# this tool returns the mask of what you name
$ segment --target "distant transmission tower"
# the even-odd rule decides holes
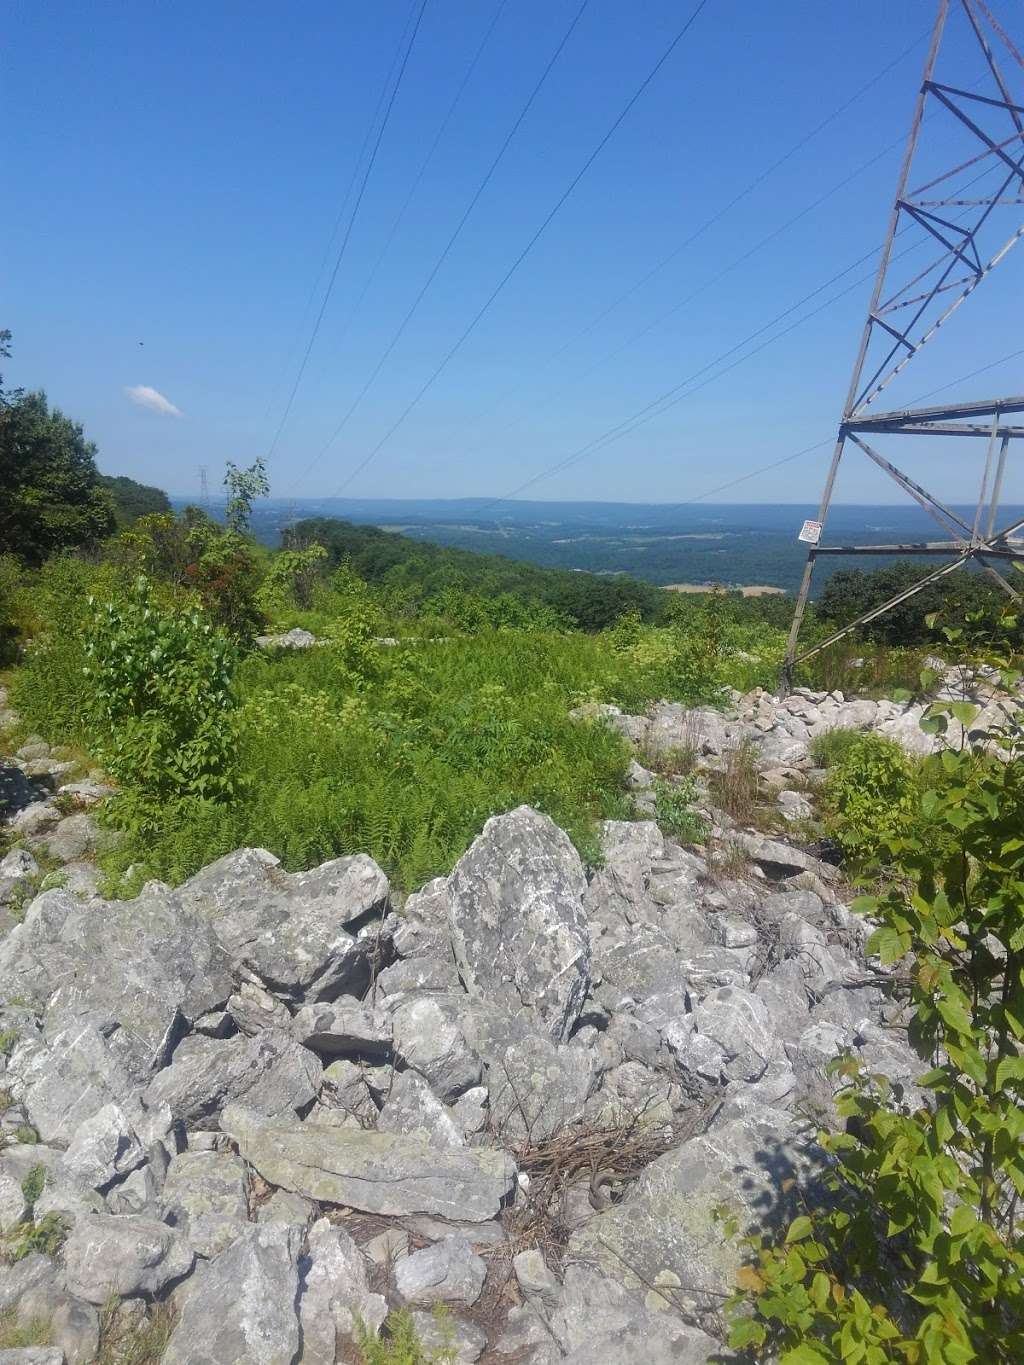
[[[1010,440],[1024,438],[1024,429],[1005,420],[1024,411],[1024,396],[991,398],[934,407],[875,412],[871,406],[1024,236],[1024,102],[1013,94],[998,61],[1024,69],[1024,59],[982,0],[958,0],[967,22],[966,49],[982,59],[984,77],[969,90],[933,79],[952,0],[940,1],[877,275],[816,523],[807,522],[800,536],[811,545],[791,625],[784,669],[784,685],[791,686],[794,666],[905,601],[929,584],[975,560],[1014,598],[1019,596],[996,566],[1024,559],[1024,540],[1013,537],[1024,525],[1021,519],[997,529],[998,509]],[[944,538],[915,544],[838,546],[819,543],[846,445],[851,442],[936,520]],[[947,561],[883,604],[857,617],[811,648],[798,652],[799,636],[817,557],[823,555],[943,556]],[[974,442],[984,441],[985,457],[973,522],[964,519],[873,448],[875,439],[900,435],[952,439],[966,455]],[[896,233],[913,223],[931,235],[938,250],[922,270],[893,254]],[[924,183],[911,184],[915,163],[923,167]],[[968,171],[968,184],[955,189],[949,181]],[[921,133],[926,111],[930,117],[925,138]],[[951,158],[950,145],[957,145],[961,154]],[[1008,217],[1014,228],[1006,235]]]
[[[209,513],[210,501],[208,481],[208,466],[200,466],[198,471],[200,484],[200,506],[204,512]]]

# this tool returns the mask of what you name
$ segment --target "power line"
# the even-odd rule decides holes
[[[427,0],[421,0],[414,25],[373,146],[330,278],[294,383],[274,437],[267,454],[268,459],[273,456],[289,415],[306,368],[329,302],[374,165],[408,64],[409,59],[427,4]]]
[[[699,0],[688,18],[598,143],[491,293],[435,369],[367,456],[351,471],[334,496],[339,496],[357,475],[363,471],[403,423],[433,385],[488,311],[609,141],[704,9],[709,0]]]
[[[430,147],[422,162],[358,296],[339,335],[339,340],[344,336],[361,306],[391,245],[398,230],[469,83],[506,6],[507,0],[499,0],[490,22],[467,68],[460,84],[436,132]]]
[[[874,87],[913,52],[929,34],[930,29],[924,31],[909,46],[770,165],[751,180],[742,190],[705,220],[687,237],[631,285],[608,304],[578,331],[547,357],[541,368],[545,369],[591,332],[611,313],[631,297],[738,205]],[[510,390],[469,420],[475,422],[504,403],[522,388],[521,383]],[[902,137],[859,168],[850,178],[860,174],[892,149],[904,145]],[[808,213],[848,182],[844,181],[804,211]],[[611,352],[596,364],[602,364],[618,352]],[[593,371],[589,369],[577,378],[584,378]],[[734,264],[739,264],[745,258],[741,257]],[[770,238],[763,239],[762,245],[768,242]]]
[[[373,369],[328,440],[309,463],[297,482],[302,482],[316,465],[341,433],[388,359],[449,255],[479,200],[485,191],[517,132],[535,101],[555,64],[583,16],[589,4],[589,0],[583,0],[561,38],[513,123],[445,245],[412,303]]]
[[[415,15],[415,0],[402,30],[389,67],[384,78],[377,101],[367,125],[361,146],[355,161],[331,231],[326,242],[301,315],[301,320],[289,349],[285,370],[290,370],[315,299],[319,283],[330,258],[331,249],[340,229],[374,130],[382,111]],[[283,369],[277,376],[264,416],[268,420],[277,400],[283,377]]]
[[[788,326],[698,384],[693,382],[748,345],[826,289],[875,255],[880,247],[874,247],[751,333],[632,414],[559,461],[529,477],[508,493],[485,502],[476,515],[517,496],[528,488],[570,467],[598,449],[625,436],[735,368],[822,312],[871,277],[870,273],[861,277]],[[993,165],[972,178],[961,188],[966,189],[1001,168]],[[929,242],[929,236],[923,236],[892,259],[899,259]],[[909,230],[909,223],[900,232]]]

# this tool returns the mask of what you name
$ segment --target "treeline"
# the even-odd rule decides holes
[[[487,554],[439,546],[368,526],[363,526],[332,518],[316,518],[299,521],[282,534],[286,549],[302,549],[317,543],[326,549],[328,565],[333,568],[345,563],[364,581],[390,590],[405,599],[411,607],[432,605],[452,607],[460,593],[487,603],[513,599],[542,609],[567,624],[591,633],[605,628],[627,613],[637,613],[644,622],[658,622],[666,617],[668,593],[652,585],[624,576],[551,569]]]

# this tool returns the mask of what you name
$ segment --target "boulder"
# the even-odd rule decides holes
[[[296,1305],[299,1295],[303,1230],[280,1223],[253,1224],[229,1249],[215,1259],[183,1300],[180,1313],[162,1360],[162,1365],[277,1365],[293,1365],[299,1358],[301,1335]]]
[[[732,987],[724,987],[709,993],[697,1005],[694,1016],[698,1033],[709,1038],[721,1048],[726,1058],[726,1070],[732,1078],[750,1082],[757,1080],[765,1071],[769,1063],[779,1055],[780,1047],[772,1026],[770,1014],[764,1002],[751,992]]]
[[[145,1162],[145,1151],[123,1108],[114,1102],[104,1106],[80,1125],[72,1138],[64,1157],[64,1166],[72,1178],[98,1191],[127,1175]]]
[[[99,1347],[99,1316],[95,1307],[69,1295],[61,1272],[51,1259],[37,1252],[6,1268],[0,1280],[0,1317],[21,1328],[28,1328],[35,1323],[46,1322],[52,1350],[56,1350],[63,1365],[94,1365]],[[11,1355],[18,1356],[20,1352],[12,1350]],[[0,1349],[0,1362],[5,1353]]]
[[[369,1291],[366,1264],[358,1247],[344,1230],[322,1217],[310,1227],[307,1249],[300,1262],[301,1292],[299,1315],[302,1334],[302,1365],[333,1365],[338,1358],[339,1338],[353,1344],[360,1329],[376,1334],[387,1314],[387,1301],[380,1295]]]
[[[267,1119],[232,1104],[221,1117],[221,1126],[238,1144],[241,1154],[268,1182],[311,1198],[374,1213],[402,1216],[419,1212],[476,1223],[494,1217],[515,1186],[515,1165],[506,1153],[489,1149],[441,1149],[405,1136],[350,1129],[321,1128],[292,1119]]]
[[[343,998],[331,1003],[307,1005],[300,1009],[291,1022],[291,1032],[303,1046],[324,1057],[357,1057],[372,1063],[379,1062],[391,1056],[393,1033],[391,1021],[384,1011],[371,1008],[350,998]]]
[[[473,1252],[468,1240],[462,1234],[452,1234],[439,1242],[415,1252],[399,1261],[395,1270],[395,1282],[398,1292],[407,1304],[429,1306],[439,1302],[472,1305],[479,1299],[487,1273],[484,1261]]]
[[[468,1042],[461,1024],[466,1002],[464,997],[423,993],[404,996],[397,1000],[392,1011],[395,1056],[400,1063],[422,1075],[439,1097],[450,1102],[482,1080],[483,1070],[481,1059]]]
[[[568,1249],[570,1260],[586,1262],[632,1294],[646,1295],[652,1286],[672,1287],[671,1300],[679,1312],[702,1312],[719,1308],[722,1296],[731,1294],[744,1253],[739,1241],[724,1236],[719,1215],[724,1209],[738,1217],[742,1231],[769,1217],[780,1227],[797,1215],[800,1196],[789,1181],[804,1182],[803,1196],[813,1202],[813,1168],[820,1158],[789,1114],[769,1108],[755,1108],[677,1147],[647,1167],[622,1201],[574,1231]]]
[[[463,1131],[452,1112],[436,1098],[426,1081],[413,1070],[395,1074],[393,1085],[377,1120],[377,1130],[403,1135],[443,1148],[460,1148],[466,1146]]]
[[[91,1304],[102,1305],[112,1293],[122,1298],[157,1296],[188,1274],[194,1263],[194,1254],[184,1239],[166,1224],[147,1217],[92,1214],[78,1218],[64,1246],[65,1274],[69,1292]]]
[[[197,1255],[207,1258],[215,1257],[230,1246],[245,1230],[248,1217],[249,1180],[244,1163],[231,1152],[205,1151],[185,1151],[174,1156],[169,1164],[162,1193],[165,1221],[180,1231]]]
[[[567,836],[547,817],[525,806],[487,821],[483,831],[456,866],[449,880],[451,938],[460,975],[470,996],[525,1011],[557,1041],[567,1037],[581,1010],[590,982],[590,939],[583,903],[586,884],[581,861]]]
[[[265,850],[245,849],[225,856],[185,883],[176,894],[178,900],[209,923],[238,977],[254,977],[287,1003],[331,1001],[344,992],[360,994],[369,982],[375,957],[376,937],[358,938],[358,932],[370,919],[379,923],[388,906],[389,883],[374,860],[363,854],[332,860],[310,871],[293,874],[283,873],[276,858]]]
[[[167,1103],[174,1117],[190,1127],[216,1128],[219,1111],[232,1100],[243,1100],[250,1109],[270,1116],[303,1110],[315,1100],[322,1082],[322,1067],[315,1055],[281,1032],[267,1030],[251,1038],[240,1034],[227,1039],[191,1038],[178,1051],[170,1065],[156,1076],[144,1094],[148,1104]]]
[[[622,1365],[623,1361],[642,1360],[645,1365],[701,1365],[721,1357],[721,1344],[698,1328],[684,1322],[672,1312],[672,1272],[663,1273],[644,1294],[629,1293],[621,1284],[585,1266],[571,1264],[567,1269],[558,1306],[551,1319],[551,1329],[565,1353],[564,1360],[575,1365]]]

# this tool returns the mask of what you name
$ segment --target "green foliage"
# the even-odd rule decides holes
[[[272,658],[259,653],[246,659],[238,676],[240,706],[237,715],[238,790],[231,803],[191,799],[165,802],[157,828],[143,839],[129,839],[108,864],[113,872],[133,862],[173,883],[240,844],[268,847],[291,868],[306,867],[334,856],[369,851],[402,886],[413,887],[449,869],[493,813],[527,803],[539,807],[586,845],[595,818],[627,816],[623,784],[630,751],[621,737],[604,724],[578,723],[567,715],[571,707],[590,694],[635,699],[638,680],[597,639],[499,631],[440,642],[364,648],[365,623],[322,647]]]
[[[315,543],[303,549],[283,549],[274,556],[262,584],[260,595],[261,606],[269,613],[290,607],[309,609],[313,604],[314,594],[327,553],[323,546]]]
[[[14,1264],[32,1254],[41,1254],[52,1258],[57,1255],[67,1236],[69,1229],[66,1221],[58,1212],[50,1212],[37,1222],[26,1221],[18,1225],[8,1234],[2,1253],[3,1258]]]
[[[22,1195],[25,1201],[29,1217],[31,1217],[35,1205],[42,1193],[46,1183],[46,1168],[41,1165],[35,1165],[25,1176],[21,1184]]]
[[[135,1312],[131,1304],[124,1304],[113,1294],[99,1311],[99,1349],[93,1365],[158,1365],[164,1355],[175,1325],[175,1313],[172,1305],[166,1302],[150,1304],[144,1313]]]
[[[0,1058],[8,1057],[13,1050],[19,1038],[18,1030],[11,1028],[0,1029]]]
[[[434,1316],[442,1341],[436,1349],[425,1347],[416,1329],[412,1314],[407,1310],[399,1310],[390,1314],[384,1326],[383,1335],[379,1338],[360,1325],[356,1342],[361,1355],[361,1365],[455,1365],[457,1353],[447,1311],[442,1304],[434,1308]]]
[[[130,527],[142,517],[154,514],[167,514],[171,512],[171,503],[166,493],[158,488],[142,484],[126,476],[99,475],[99,484],[109,495],[112,501],[115,520],[118,530]]]
[[[315,541],[326,548],[332,566],[347,561],[364,580],[389,590],[410,615],[431,614],[450,621],[455,629],[479,629],[506,624],[549,628],[555,621],[593,633],[611,626],[625,611],[638,610],[645,621],[653,621],[662,613],[666,592],[620,575],[600,575],[541,568],[532,564],[430,544],[369,526],[357,526],[331,517],[304,520],[284,531],[285,546],[302,546]],[[504,605],[493,615],[480,603],[504,597]],[[546,609],[524,621],[523,606]],[[502,613],[511,613],[513,619],[501,620]]]
[[[123,600],[127,589],[122,571],[115,565],[97,566],[69,556],[60,556],[43,566],[20,593],[19,607],[29,639],[22,663],[12,677],[11,699],[28,727],[53,742],[85,746],[90,740],[83,703],[83,671],[87,665],[85,634],[91,615],[88,603],[92,594],[114,602]]]
[[[702,843],[707,834],[707,821],[692,807],[697,795],[696,783],[691,777],[674,783],[658,781],[655,787],[655,818],[664,833],[683,844]]]
[[[890,697],[897,691],[916,692],[928,652],[925,648],[906,648],[895,645],[865,642],[849,636],[818,653],[797,668],[796,677],[800,684],[828,692],[840,690],[846,694],[873,697]],[[805,633],[807,646],[824,638],[832,626],[816,622]]]
[[[906,833],[919,809],[918,771],[915,761],[894,741],[873,733],[862,734],[840,754],[829,771],[823,792],[827,832],[838,844],[848,858],[856,860],[872,855],[884,845]]]
[[[815,736],[811,741],[810,754],[813,764],[821,768],[830,768],[845,760],[851,748],[857,745],[864,738],[864,732],[848,728],[836,728]]]
[[[13,662],[17,655],[17,645],[20,632],[20,624],[18,614],[18,594],[22,578],[21,567],[12,554],[0,554],[0,668]]]
[[[936,581],[884,615],[860,628],[859,635],[862,640],[903,647],[928,644],[937,637],[928,622],[929,616],[940,610],[952,617],[981,612],[990,626],[999,620],[1006,599],[1001,589],[980,573],[965,570]],[[905,559],[866,573],[861,570],[839,570],[831,577],[816,604],[816,617],[830,625],[843,625],[884,602],[922,578],[921,567]]]
[[[26,564],[38,565],[48,557],[70,547],[95,545],[114,529],[114,515],[110,497],[102,487],[95,463],[95,446],[85,440],[81,425],[49,407],[44,393],[4,392],[0,385],[0,512],[0,545]],[[0,355],[9,356],[9,331],[0,335]]]
[[[243,536],[249,529],[253,500],[269,494],[270,488],[265,461],[259,457],[252,465],[244,469],[240,468],[232,461],[227,462],[224,483],[227,494],[225,514],[228,529]]]
[[[235,697],[232,684],[237,660],[232,644],[197,611],[183,612],[157,606],[146,578],[138,578],[129,600],[123,605],[90,601],[92,620],[87,634],[85,674],[95,751],[111,775],[124,786],[117,800],[141,819],[148,809],[158,819],[160,804],[189,796],[217,800],[234,794],[236,787],[233,765]]]
[[[926,789],[919,800],[927,819],[908,834],[880,834],[898,874],[881,894],[854,903],[877,924],[868,945],[884,964],[903,963],[909,984],[910,1040],[926,1071],[916,1082],[928,1098],[918,1107],[879,1077],[865,1076],[854,1058],[837,1059],[832,1069],[845,1083],[837,1099],[846,1130],[819,1136],[832,1161],[824,1173],[830,1199],[810,1202],[781,1238],[753,1238],[732,1306],[731,1344],[790,1365],[838,1365],[851,1361],[932,1365],[1009,1365],[1024,1358],[1024,1235],[1018,1211],[1024,1192],[1024,935],[1021,913],[1024,860],[1024,726],[1015,716],[927,759]],[[930,708],[929,728],[961,734],[976,718],[970,704],[942,702]],[[1005,655],[991,660],[1014,685],[1020,675]]]

